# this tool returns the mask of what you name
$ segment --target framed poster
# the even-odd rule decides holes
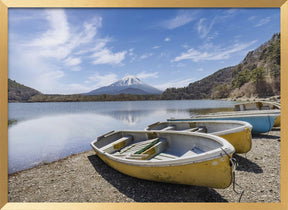
[[[140,117],[142,121],[141,127],[164,116],[160,109],[152,113],[152,104],[159,98],[139,99],[143,103],[129,104],[131,110],[119,103],[116,110],[91,113],[91,107],[87,106],[83,108],[73,107],[68,111],[67,107],[57,106],[48,108],[51,112],[48,117],[41,114],[42,107],[33,106],[26,114],[34,117],[26,125],[18,120],[9,122],[17,124],[9,135],[18,140],[13,144],[9,143],[11,148],[20,144],[22,151],[8,149],[8,124],[3,122],[8,122],[8,78],[13,78],[48,95],[50,101],[88,100],[74,95],[75,99],[70,95],[85,93],[115,83],[123,77],[129,82],[140,79],[163,91],[170,87],[180,88],[211,74],[217,70],[240,62],[248,49],[255,49],[266,41],[277,38],[281,40],[281,103],[285,104],[287,96],[285,82],[287,73],[288,31],[287,15],[288,5],[286,1],[256,1],[242,2],[212,1],[200,2],[196,1],[166,2],[117,1],[109,2],[79,1],[14,1],[1,1],[0,68],[1,90],[0,107],[1,113],[0,146],[1,160],[0,164],[1,172],[1,208],[6,209],[66,209],[82,209],[151,208],[191,208],[206,209],[215,208],[215,202],[236,202],[237,199],[228,200],[220,192],[213,189],[198,189],[203,199],[175,199],[156,199],[151,188],[147,191],[155,197],[147,200],[140,195],[141,190],[135,190],[136,195],[130,195],[137,202],[133,204],[107,199],[95,203],[90,201],[78,203],[58,203],[55,199],[50,203],[41,196],[33,201],[41,203],[8,202],[8,173],[13,173],[27,168],[20,167],[29,164],[42,165],[65,157],[73,150],[73,154],[85,151],[75,139],[72,149],[59,150],[68,145],[67,139],[89,138],[99,133],[108,131],[105,126],[96,132],[87,129],[88,125],[101,128],[96,120],[100,118],[102,123],[111,125],[111,129],[121,129],[125,126],[132,129],[141,129],[134,124]],[[286,106],[281,107],[281,154],[275,154],[276,158],[281,159],[281,189],[279,193],[282,201],[272,200],[265,202],[266,194],[260,191],[257,195],[265,196],[254,203],[247,198],[246,203],[234,204],[217,203],[216,208],[251,208],[282,209],[287,208],[287,182],[285,178],[287,173]],[[116,173],[116,180],[94,169],[114,186],[121,185],[115,188],[129,198],[129,189],[123,186],[129,180],[137,186],[138,180],[128,178]],[[278,19],[281,15],[281,36],[261,32],[261,27],[268,29],[269,23]],[[259,39],[245,39],[240,35],[251,33],[240,20],[245,18],[258,33]],[[38,144],[29,155],[22,140],[23,135],[31,140],[30,145],[42,138],[44,143]],[[194,67],[199,74],[199,78],[193,78],[188,74],[189,62],[193,62]],[[238,161],[253,165],[257,173],[263,169],[251,160],[248,161],[238,155]],[[93,166],[102,163],[91,154],[88,159]],[[165,186],[138,181],[144,188]],[[257,10],[268,10],[269,16],[257,16]],[[63,145],[59,145],[46,139],[47,133]],[[43,98],[35,94],[32,102],[43,102]],[[159,104],[171,111],[172,102]],[[93,188],[100,197],[105,193],[103,188],[99,189]],[[59,131],[49,130],[49,125],[56,123]],[[89,110],[88,114],[79,116],[76,112],[81,109],[85,111]],[[20,107],[16,103],[12,110],[25,110],[30,108]],[[24,132],[28,128],[36,129],[32,136]],[[143,108],[135,112],[133,108],[142,106],[151,107],[148,111]],[[194,23],[189,34],[185,34],[187,25]],[[48,159],[37,159],[37,155],[42,156],[48,151]],[[181,196],[193,192],[184,187]],[[182,117],[191,112],[177,114],[172,112],[174,116]],[[72,80],[69,84],[63,80],[64,75]],[[69,95],[59,99],[53,94]],[[39,75],[32,70],[33,67],[41,70]],[[19,159],[9,159],[8,152]],[[272,24],[271,29],[277,33],[277,26]],[[238,20],[232,18],[241,10]],[[194,33],[194,44],[188,37]],[[222,94],[220,87],[213,94]],[[170,184],[167,189],[179,190]],[[31,159],[31,162],[19,162],[23,159]],[[190,105],[181,104],[185,111]],[[56,181],[51,173],[50,183]],[[77,127],[72,122],[76,122],[84,127]],[[207,66],[198,64],[207,60]],[[70,200],[59,200],[59,202],[74,202]],[[172,65],[175,72],[168,72]],[[224,60],[232,57],[236,59],[232,61]],[[71,189],[63,189],[63,195]],[[62,138],[52,134],[61,133]],[[12,179],[9,184],[18,183]],[[82,79],[83,83],[78,82],[76,78]],[[124,124],[120,128],[118,120]],[[207,71],[215,65],[212,72]],[[279,10],[275,14],[272,8]],[[49,159],[53,154],[56,159]],[[108,104],[104,103],[103,107],[107,108]],[[57,183],[52,186],[60,188]],[[8,169],[8,161],[12,167]],[[235,37],[229,41],[229,36]],[[161,53],[158,49],[165,49]],[[51,102],[48,106],[55,106]],[[23,121],[26,119],[23,113]],[[216,195],[211,199],[212,194]]]

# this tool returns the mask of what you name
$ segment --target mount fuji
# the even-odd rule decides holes
[[[138,78],[134,76],[126,76],[120,80],[115,82],[108,86],[106,86],[93,90],[87,93],[84,94],[87,95],[99,95],[103,94],[112,95],[117,95],[122,93],[126,94],[139,95],[157,95],[162,93],[163,91],[157,89],[151,86],[146,84],[143,82]]]

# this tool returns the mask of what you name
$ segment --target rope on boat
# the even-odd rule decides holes
[[[236,159],[234,158],[230,158],[230,161],[232,165],[232,173],[233,179],[232,177],[233,181],[232,179],[233,185],[233,191],[238,194],[240,194],[240,196],[238,200],[238,202],[241,202],[241,199],[244,193],[244,189],[238,184],[236,183],[235,174],[236,168],[238,167],[238,163]],[[236,191],[236,186],[238,186],[241,190],[240,192]]]
[[[240,194],[240,196],[238,200],[238,202],[241,202],[241,199],[244,193],[244,189],[238,184],[236,183],[235,174],[236,169],[238,166],[239,165],[236,159],[232,157],[230,157],[228,153],[222,148],[221,148],[225,154],[226,154],[229,159],[232,166],[232,177],[233,187],[233,191],[238,194]],[[240,192],[236,191],[236,186],[238,186],[241,190]]]

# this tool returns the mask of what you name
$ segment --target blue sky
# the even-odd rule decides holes
[[[184,87],[190,83],[201,79],[222,68],[240,63],[248,52],[256,48],[271,38],[274,33],[280,32],[280,9],[176,9],[171,9],[9,9],[9,27],[8,31],[9,59],[8,77],[20,83],[31,87],[48,94],[67,94],[88,92],[94,89],[111,84],[127,75],[135,75],[144,82],[162,90],[171,87]]]

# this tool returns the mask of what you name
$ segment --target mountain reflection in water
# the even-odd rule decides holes
[[[30,168],[40,163],[51,162],[79,152],[90,150],[90,142],[99,136],[112,130],[143,130],[149,125],[158,121],[165,121],[169,118],[186,118],[198,113],[200,114],[215,111],[214,107],[218,107],[217,111],[223,111],[228,108],[230,111],[233,106],[233,102],[217,101],[134,101],[130,102],[102,102],[58,103],[38,103],[28,104],[20,103],[8,105],[10,124],[8,130],[8,174],[12,173],[25,169]]]

